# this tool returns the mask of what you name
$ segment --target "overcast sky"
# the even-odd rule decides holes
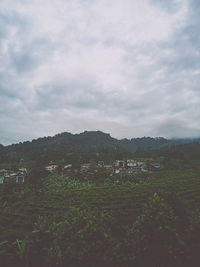
[[[63,132],[79,133],[85,130],[99,130],[109,133],[116,138],[149,136],[178,137],[195,137],[200,136],[200,2],[195,0],[21,0],[0,0],[0,143],[8,144]]]

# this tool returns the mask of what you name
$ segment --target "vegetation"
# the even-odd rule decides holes
[[[142,184],[126,183],[119,185],[103,185],[99,186],[88,184],[77,184],[77,181],[62,185],[59,180],[54,181],[58,186],[50,186],[50,181],[54,176],[49,177],[43,185],[40,192],[35,192],[30,185],[18,184],[3,184],[0,188],[1,201],[0,226],[1,239],[0,244],[0,261],[6,266],[54,266],[87,266],[114,266],[197,266],[195,262],[198,258],[199,245],[200,191],[200,170],[190,171],[175,171],[152,173],[150,179]]]
[[[0,144],[0,167],[14,167],[17,165],[21,158],[25,159],[25,163],[28,167],[32,167],[36,163],[42,166],[46,164],[51,160],[62,162],[64,158],[64,162],[77,163],[86,162],[94,160],[100,160],[113,161],[114,159],[131,158],[135,152],[138,157],[146,156],[151,157],[158,154],[156,149],[162,149],[158,151],[162,154],[168,151],[164,149],[169,148],[181,144],[193,143],[193,139],[177,140],[169,140],[162,138],[153,138],[147,137],[130,139],[124,139],[120,140],[113,138],[108,134],[98,131],[86,131],[82,133],[74,135],[66,132],[50,137],[39,138],[36,140],[29,141],[4,147]],[[199,139],[196,139],[196,143],[200,141]]]
[[[163,166],[160,171],[133,174],[121,173],[112,175],[103,169],[97,173],[80,176],[74,171],[70,177],[63,177],[57,172],[50,174],[44,170],[45,160],[35,160],[31,159],[18,165],[29,164],[29,171],[25,183],[8,182],[0,185],[0,263],[5,267],[15,266],[26,267],[40,266],[45,267],[63,266],[78,267],[90,266],[92,267],[123,266],[127,267],[132,266],[140,267],[147,266],[154,267],[158,266],[163,267],[174,266],[178,267],[199,266],[200,234],[200,146],[197,142],[192,144],[178,145],[157,150],[137,150],[134,157],[147,162],[160,162]],[[81,162],[86,161],[106,160],[118,158],[127,158],[131,154],[118,150],[105,148],[97,152],[82,152],[68,155],[62,159],[58,157],[56,163],[62,166],[73,159],[77,163],[76,170]],[[12,168],[13,162],[1,161],[1,165]]]

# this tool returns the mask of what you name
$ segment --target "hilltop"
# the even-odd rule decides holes
[[[39,158],[60,159],[65,158],[73,153],[96,153],[104,151],[110,151],[114,153],[135,153],[138,149],[147,150],[158,149],[175,145],[180,144],[188,143],[192,143],[194,139],[166,139],[162,137],[158,137],[154,138],[150,137],[146,137],[127,139],[121,139],[121,140],[111,137],[110,133],[106,133],[99,131],[85,131],[79,134],[74,134],[67,132],[60,133],[53,136],[42,137],[28,141],[18,143],[6,146],[0,145],[0,162],[19,161],[20,158],[23,158],[27,160],[35,160]],[[195,139],[198,143],[199,139]]]

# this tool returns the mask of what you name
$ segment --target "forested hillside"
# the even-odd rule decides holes
[[[125,139],[120,140],[113,138],[108,134],[104,133],[100,131],[86,131],[79,134],[73,134],[65,132],[60,134],[58,134],[53,137],[46,137],[35,139],[37,140],[28,141],[3,147],[1,144],[0,149],[0,162],[18,162],[22,158],[27,161],[34,160],[42,160],[46,159],[51,160],[59,160],[70,156],[70,153],[89,153],[109,151],[113,151],[113,153],[124,153],[125,151],[128,153],[133,153],[139,150],[147,150],[158,149],[164,147],[168,147],[172,146],[176,144],[187,143],[191,143],[195,141],[191,139],[170,140],[160,137],[156,138],[146,137],[141,138]],[[196,141],[199,142],[198,138]]]

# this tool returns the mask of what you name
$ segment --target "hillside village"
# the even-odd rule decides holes
[[[89,174],[91,175],[101,173],[104,171],[111,176],[119,174],[130,174],[147,173],[161,169],[160,163],[151,163],[143,161],[138,161],[134,159],[129,159],[127,160],[115,160],[112,164],[108,164],[103,161],[100,161],[95,164],[93,163],[85,163],[78,165],[68,164],[62,167],[52,161],[51,160],[47,166],[45,166],[45,170],[51,173],[56,173],[63,177],[68,177],[72,178],[76,173],[76,177],[80,175],[81,179],[85,177]],[[26,179],[28,172],[27,168],[22,167],[17,170],[12,170],[0,169],[0,184],[5,182],[9,182],[24,183]]]
[[[97,172],[102,170],[106,170],[107,171],[112,175],[112,174],[125,173],[136,173],[147,172],[160,169],[161,165],[158,163],[149,163],[132,159],[127,159],[129,160],[116,160],[111,164],[107,164],[103,162],[105,161],[100,161],[96,164],[89,163],[85,163],[81,164],[79,168],[74,169],[75,172],[85,173],[92,172]],[[71,164],[67,164],[69,165],[64,166],[61,172],[62,175],[65,176],[69,174],[73,171],[73,165]],[[51,165],[46,166],[46,170],[50,171],[54,171],[60,166],[53,164],[49,164]]]

